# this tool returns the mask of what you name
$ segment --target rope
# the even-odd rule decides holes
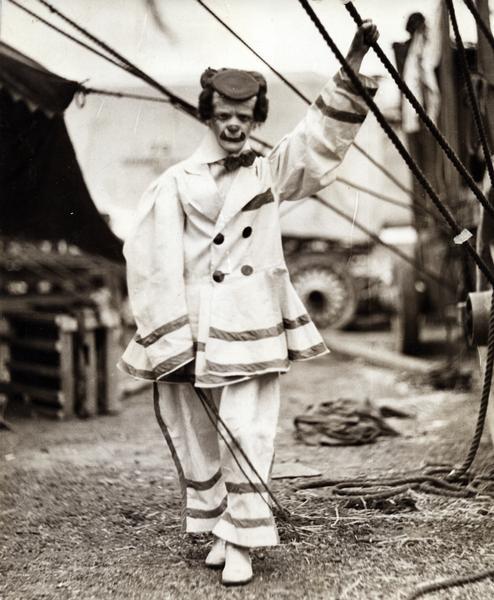
[[[490,578],[494,577],[494,569],[491,568],[475,573],[469,575],[453,577],[439,581],[425,584],[420,586],[406,598],[408,600],[415,600],[427,594],[455,587],[477,582],[490,577]]]
[[[122,98],[126,98],[147,101],[161,103],[170,103],[168,99],[161,97],[154,97],[132,93],[112,91],[93,88],[89,88],[82,85],[79,88],[80,92],[86,95],[92,94],[108,96]]]
[[[77,38],[64,31],[27,8],[15,0],[7,0],[18,8],[44,24],[53,30],[59,33],[77,44],[118,67],[128,71],[128,69],[122,64],[114,60],[113,59]]]
[[[463,484],[464,480],[457,482],[450,482],[439,476],[435,476],[425,473],[420,475],[394,478],[352,479],[342,480],[322,479],[315,481],[303,482],[295,486],[297,490],[331,487],[331,491],[334,496],[343,497],[349,500],[359,500],[363,503],[395,497],[412,490],[455,497],[473,497],[479,494],[475,488]]]
[[[446,4],[452,24],[460,60],[461,69],[467,88],[470,105],[472,109],[474,120],[481,144],[491,185],[494,189],[494,169],[491,157],[491,153],[477,98],[474,89],[472,81],[471,74],[467,61],[465,49],[458,25],[455,9],[452,0],[446,0]]]
[[[385,54],[377,42],[372,42],[371,46],[378,57],[395,82],[401,92],[407,99],[419,117],[432,134],[447,157],[461,175],[468,186],[482,205],[490,215],[494,218],[494,208],[485,197],[453,149],[427,114],[421,105]],[[363,20],[352,2],[346,2],[345,7],[359,28],[363,24]],[[308,4],[307,0],[299,0],[309,14],[308,9],[315,18],[320,22],[312,9]]]
[[[453,215],[447,207],[441,200],[420,168],[408,152],[395,132],[389,124],[360,80],[348,63],[324,27],[307,0],[298,0],[331,50],[336,56],[344,71],[348,76],[355,89],[362,97],[416,178],[429,196],[436,207],[453,232],[455,236],[459,235],[461,230]],[[486,277],[490,284],[494,286],[494,275],[485,261],[477,253],[469,240],[463,244],[475,263]]]

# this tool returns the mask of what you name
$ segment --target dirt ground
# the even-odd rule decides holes
[[[274,548],[254,551],[255,580],[246,588],[224,589],[219,582],[220,573],[206,569],[202,562],[210,542],[207,536],[186,537],[179,530],[179,491],[171,460],[154,417],[150,389],[126,400],[121,415],[63,422],[12,417],[13,430],[1,432],[1,507],[0,598],[5,599],[157,600],[185,598],[234,599],[292,598],[373,600],[406,598],[419,583],[494,567],[494,501],[484,498],[469,500],[412,493],[417,510],[361,510],[345,507],[345,502],[330,496],[327,489],[295,491],[295,480],[276,480],[273,487],[281,503],[294,512],[300,538],[296,539],[284,523],[280,524],[282,544]],[[477,387],[471,392],[439,392],[404,380],[402,374],[335,355],[295,366],[283,379],[283,408],[279,427],[276,463],[298,461],[337,478],[415,471],[427,463],[459,461],[464,455],[474,426],[479,394]],[[412,412],[414,419],[389,421],[402,435],[392,438],[379,438],[375,444],[350,447],[309,447],[293,440],[293,417],[313,402],[339,397],[364,397]],[[494,599],[494,581],[488,579],[475,584],[429,595],[430,599]],[[476,465],[479,470],[488,469],[492,463],[491,440],[485,435]]]

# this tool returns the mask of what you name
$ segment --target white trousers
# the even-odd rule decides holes
[[[192,533],[212,531],[214,535],[236,545],[250,547],[276,545],[279,540],[268,497],[258,479],[241,455],[224,428],[219,427],[241,465],[241,469],[215,426],[210,420],[204,407],[191,384],[176,384],[158,383],[160,409],[165,425],[165,435],[178,471],[184,501],[183,530]],[[205,394],[263,479],[267,484],[274,455],[274,443],[279,411],[279,376],[276,372],[224,387],[203,389]]]

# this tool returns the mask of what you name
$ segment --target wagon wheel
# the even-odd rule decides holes
[[[290,273],[293,284],[314,322],[318,327],[340,329],[351,322],[355,314],[357,306],[357,295],[352,277],[342,269],[335,264],[334,260],[322,254],[306,254],[294,259],[290,266]]]
[[[418,292],[416,288],[416,277],[414,268],[404,264],[400,264],[395,270],[395,290],[396,296],[395,313],[392,319],[392,329],[394,337],[394,344],[396,351],[409,355],[416,354],[419,348],[420,326],[419,322],[420,314],[420,301]]]

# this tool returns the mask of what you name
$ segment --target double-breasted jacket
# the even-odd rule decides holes
[[[210,130],[193,156],[168,169],[147,190],[138,207],[133,230],[125,244],[129,298],[138,331],[126,349],[119,364],[124,371],[138,378],[169,381],[192,381],[196,386],[211,387],[224,385],[269,372],[287,372],[291,361],[305,360],[325,354],[328,350],[291,283],[282,251],[279,211],[280,202],[301,199],[319,191],[330,182],[331,172],[340,163],[366,115],[366,106],[339,72],[323,89],[300,123],[265,156],[257,157],[251,167],[238,168],[225,198],[221,198],[209,166],[225,156]],[[377,88],[371,79],[363,78],[372,94]],[[218,216],[214,206],[222,205]]]

